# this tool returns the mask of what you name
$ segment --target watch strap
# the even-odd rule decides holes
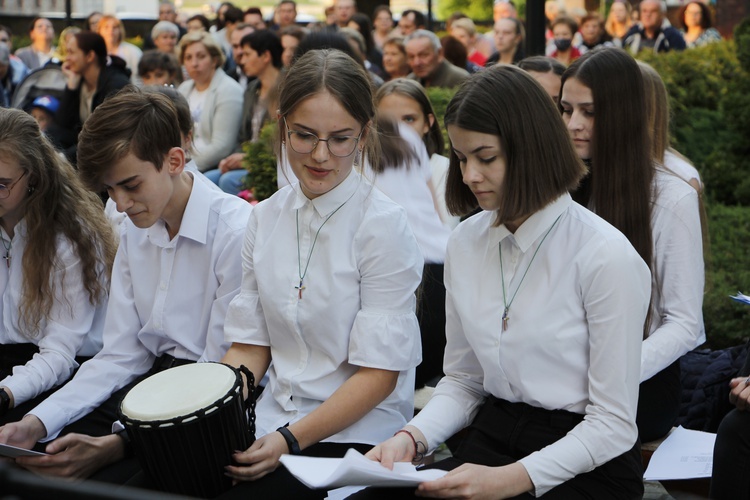
[[[292,455],[301,455],[301,450],[299,444],[297,440],[290,430],[286,427],[279,427],[277,430],[284,438],[287,443],[289,451]]]

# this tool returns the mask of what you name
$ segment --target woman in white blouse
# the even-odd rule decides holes
[[[571,137],[580,157],[590,165],[590,174],[575,193],[573,198],[594,211],[625,234],[652,271],[651,305],[647,321],[644,326],[637,422],[641,441],[645,442],[661,438],[670,430],[679,414],[681,392],[679,358],[705,341],[702,313],[704,274],[701,225],[698,193],[685,181],[653,160],[642,74],[635,60],[622,49],[606,48],[592,51],[570,66],[563,75],[560,106]]]
[[[69,379],[81,360],[77,356],[92,357],[101,348],[104,313],[106,309],[109,274],[116,249],[113,233],[103,213],[100,200],[83,187],[72,167],[59,156],[31,116],[19,110],[0,109],[0,238],[2,242],[0,272],[0,425],[18,420],[45,397],[49,391]]]
[[[352,447],[364,452],[400,428],[413,413],[414,368],[420,363],[420,334],[415,312],[415,292],[420,283],[423,259],[403,209],[380,192],[352,167],[365,159],[378,166],[378,133],[372,122],[375,114],[369,78],[360,65],[338,50],[312,50],[296,61],[281,84],[279,104],[280,142],[297,180],[256,206],[250,217],[243,254],[243,280],[240,294],[230,303],[224,337],[233,343],[223,361],[235,366],[246,365],[259,381],[268,369],[269,381],[256,406],[258,440],[247,450],[234,455],[237,466],[228,467],[228,474],[240,483],[227,494],[231,498],[325,498],[325,490],[309,490],[279,465],[279,457],[286,453],[341,457]]]
[[[425,408],[403,429],[367,454],[389,468],[395,461],[415,461],[467,425],[468,433],[452,457],[431,466],[450,471],[445,477],[418,485],[417,495],[446,498],[532,498],[640,498],[643,488],[635,419],[642,328],[649,300],[649,270],[624,236],[609,224],[571,200],[568,190],[575,187],[584,172],[553,103],[543,88],[524,71],[512,66],[500,66],[472,76],[448,104],[445,120],[451,141],[451,161],[447,184],[448,206],[454,214],[466,214],[478,206],[485,210],[461,223],[451,234],[445,266],[447,341],[443,378]],[[360,494],[363,498],[398,498],[414,495],[414,488],[384,492],[372,489]]]
[[[141,49],[125,40],[126,35],[124,25],[121,20],[112,15],[103,15],[97,26],[97,33],[103,37],[107,46],[108,55],[116,55],[125,61],[127,67],[131,73],[131,81],[137,82],[138,64],[142,56]]]

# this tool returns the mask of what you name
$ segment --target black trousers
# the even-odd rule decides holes
[[[723,418],[717,431],[713,457],[713,467],[710,494],[710,498],[718,500],[750,500],[750,411],[741,411],[734,409]],[[750,376],[750,356],[748,356],[738,376]]]
[[[293,476],[284,466],[280,465],[275,471],[255,481],[241,482],[217,498],[223,500],[271,499],[318,500],[326,499],[327,490],[323,489],[314,490],[307,487]],[[318,443],[302,451],[302,455],[329,458],[342,458],[348,449],[353,448],[363,454],[370,450],[373,446],[357,443]],[[141,472],[128,481],[127,486],[148,489],[153,489],[153,485],[149,482],[145,475]]]
[[[679,359],[672,364],[649,379],[640,384],[638,406],[636,421],[639,431],[640,442],[645,443],[659,439],[667,434],[671,429],[679,416],[681,391]]]
[[[443,280],[444,264],[425,264],[423,271],[422,282],[420,288],[417,311],[417,316],[420,326],[422,350],[422,362],[416,369],[415,384],[416,388],[424,387],[427,382],[443,376],[443,364],[446,341],[445,330],[445,288]]]
[[[469,428],[467,435],[452,457],[426,467],[444,470],[451,470],[465,463],[471,463],[489,466],[508,465],[555,442],[564,436],[583,419],[583,415],[560,410],[545,410],[522,403],[512,403],[490,397],[479,412]],[[577,476],[547,492],[542,498],[563,500],[584,499],[640,499],[643,495],[642,468],[639,442],[632,449],[591,471]],[[391,500],[415,498],[414,488],[369,488],[349,497],[357,500],[387,498]],[[524,494],[515,498],[522,499],[535,498],[530,494]]]

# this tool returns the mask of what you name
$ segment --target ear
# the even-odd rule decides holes
[[[167,164],[168,172],[171,176],[175,176],[181,174],[184,169],[186,156],[185,151],[181,148],[177,147],[173,147],[168,151],[166,160]]]

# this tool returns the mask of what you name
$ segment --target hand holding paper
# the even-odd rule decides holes
[[[446,471],[434,470],[417,471],[412,464],[403,462],[395,463],[393,470],[389,470],[378,463],[368,459],[355,450],[349,449],[343,459],[324,458],[284,455],[280,459],[281,463],[299,480],[309,487],[331,489],[343,486],[362,486],[399,487],[416,486],[423,482],[438,479],[445,475]]]

